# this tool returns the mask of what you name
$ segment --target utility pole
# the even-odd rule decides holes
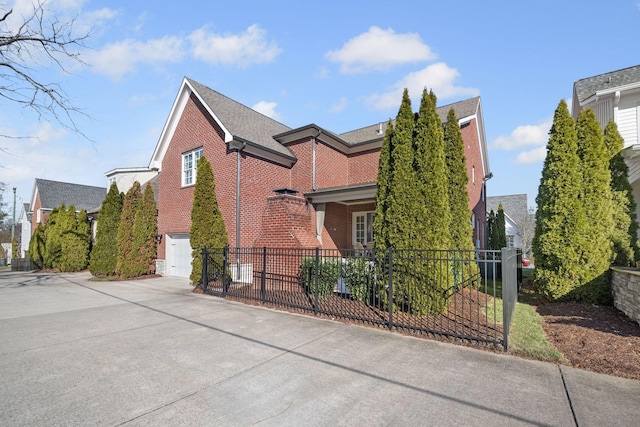
[[[15,254],[16,250],[15,245],[15,227],[16,205],[16,187],[13,187],[13,209],[12,230],[12,237],[11,241],[12,247],[12,259]]]

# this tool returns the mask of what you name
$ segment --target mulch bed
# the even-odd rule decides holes
[[[473,289],[462,289],[454,294],[446,312],[440,315],[415,316],[401,311],[392,312],[393,330],[402,334],[484,347],[494,347],[501,348],[502,332],[501,318],[494,322],[493,315],[485,313],[484,307],[491,303],[492,298],[483,293]],[[345,295],[336,293],[319,299],[317,317],[382,329],[388,329],[389,312],[387,307],[356,301]],[[261,301],[259,286],[238,286],[234,284],[228,290],[226,299],[238,301],[243,303],[314,316],[314,296],[300,290],[269,290],[266,303]],[[221,292],[220,286],[210,285],[208,291]],[[202,293],[199,287],[193,292]]]
[[[587,370],[631,379],[640,380],[640,325],[613,307],[571,302],[549,303],[538,305],[537,310],[544,320],[543,328],[548,338],[557,350],[563,353],[568,364],[575,367]]]

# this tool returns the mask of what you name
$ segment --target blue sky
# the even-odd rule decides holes
[[[491,169],[495,177],[488,182],[488,195],[527,193],[530,206],[534,205],[552,116],[560,99],[570,99],[574,80],[639,64],[640,0],[592,1],[543,1],[529,2],[499,1],[470,2],[390,1],[257,1],[209,2],[185,0],[173,2],[49,0],[44,9],[61,20],[75,18],[74,30],[92,32],[80,54],[85,66],[66,62],[66,75],[39,56],[27,59],[43,81],[60,83],[75,106],[86,113],[73,118],[90,141],[61,127],[58,123],[0,98],[0,134],[29,138],[0,138],[0,181],[7,185],[3,201],[11,202],[11,187],[17,187],[18,203],[29,202],[35,177],[106,187],[105,172],[118,167],[147,166],[184,75],[292,127],[315,123],[338,134],[395,117],[403,88],[408,87],[415,109],[423,87],[435,90],[439,106],[481,95]],[[0,12],[13,6],[15,18],[29,10],[32,0],[0,1]]]

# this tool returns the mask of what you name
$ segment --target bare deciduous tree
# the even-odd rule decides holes
[[[36,0],[30,13],[20,16],[0,5],[0,98],[35,112],[39,118],[53,119],[65,128],[84,136],[74,121],[74,115],[83,113],[71,102],[69,97],[58,82],[45,82],[39,73],[40,69],[51,65],[64,73],[68,73],[69,61],[82,64],[78,49],[84,47],[84,42],[89,34],[76,35],[73,29],[75,18],[64,22],[48,14],[45,7],[47,0]],[[14,135],[0,135],[9,138],[21,138]]]

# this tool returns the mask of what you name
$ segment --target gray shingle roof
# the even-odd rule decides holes
[[[518,226],[521,226],[527,214],[527,194],[519,194],[514,195],[492,196],[487,198],[486,206],[487,212],[492,211],[497,212],[499,205],[502,204],[505,214],[515,221]]]
[[[609,88],[613,88],[635,83],[640,81],[640,65],[630,67],[578,80],[574,84],[574,89],[580,103],[581,102],[592,96],[597,92]]]
[[[35,183],[40,199],[42,209],[53,209],[63,204],[67,207],[74,205],[77,211],[84,209],[89,211],[100,207],[107,193],[107,188],[83,185],[42,179],[36,179]]]
[[[191,79],[187,78],[187,80],[211,110],[233,136],[250,142],[289,157],[296,158],[290,150],[275,140],[272,136],[288,131],[290,128],[240,103],[217,92],[210,88]]]
[[[349,144],[356,144],[377,139],[383,136],[387,129],[388,121],[380,123],[340,134],[339,137]],[[453,108],[458,119],[470,116],[476,113],[480,97],[477,97],[438,107],[437,111],[443,124],[446,123],[447,116],[450,109]]]

